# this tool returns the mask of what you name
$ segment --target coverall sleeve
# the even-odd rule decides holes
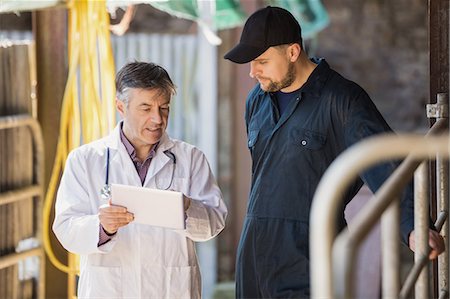
[[[111,250],[115,242],[115,238],[100,247],[98,246],[99,238],[99,231],[100,223],[95,204],[93,204],[88,191],[87,173],[88,169],[86,160],[83,157],[81,152],[77,150],[69,154],[57,194],[55,209],[55,219],[53,225],[53,230],[56,236],[64,248],[69,251],[78,254],[102,253]]]
[[[191,199],[190,205],[186,212],[187,216],[185,235],[194,241],[207,241],[218,235],[224,227],[227,214],[227,209],[223,200],[221,192],[210,169],[207,159],[201,151],[196,149],[191,152],[192,160],[190,172],[191,176],[190,182],[190,190],[189,194],[184,194]]]
[[[345,120],[345,142],[348,147],[364,139],[374,135],[385,133],[392,133],[391,129],[365,91],[361,91],[358,96],[348,103],[348,114]],[[405,244],[408,244],[408,238],[410,233],[413,229],[414,223],[414,208],[412,184],[408,184],[403,193],[399,195],[401,198],[400,206],[401,212],[400,229],[402,240]],[[361,175],[362,180],[368,185],[371,191],[375,193],[388,177],[393,173],[400,163],[397,161],[387,161],[369,169]]]

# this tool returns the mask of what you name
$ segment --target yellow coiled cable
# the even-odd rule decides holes
[[[51,176],[44,203],[43,218],[43,241],[46,254],[53,265],[58,269],[71,275],[78,273],[78,269],[72,261],[74,256],[69,252],[69,265],[63,264],[56,256],[51,246],[50,239],[50,216],[57,187],[59,183],[60,175],[64,167],[67,156],[71,150],[77,147],[82,143],[87,143],[104,136],[111,130],[115,124],[114,96],[115,92],[114,80],[115,72],[114,62],[110,40],[109,23],[109,17],[104,0],[73,0],[68,3],[69,17],[68,22],[68,42],[69,72],[62,104],[58,144]]]

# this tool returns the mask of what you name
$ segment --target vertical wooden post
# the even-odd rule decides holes
[[[33,32],[35,36],[36,46],[37,90],[38,112],[38,119],[41,125],[44,140],[45,154],[45,191],[48,185],[54,161],[59,132],[60,114],[61,106],[68,72],[67,53],[67,12],[65,8],[63,9],[51,9],[33,12]],[[47,262],[46,274],[47,282],[52,284],[46,287],[46,298],[62,298],[66,297],[67,291],[67,276],[62,274],[60,271],[53,267],[51,263]],[[51,243],[58,256],[66,258],[66,253],[56,240],[52,233],[53,238]]]

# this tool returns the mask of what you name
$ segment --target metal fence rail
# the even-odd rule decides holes
[[[407,297],[411,288],[410,284],[414,285],[418,275],[413,273],[400,292],[400,287],[398,235],[399,229],[399,207],[398,200],[400,193],[412,177],[414,172],[421,162],[437,156],[440,161],[437,171],[439,172],[438,192],[441,202],[448,201],[448,190],[441,190],[447,186],[448,174],[442,161],[450,156],[448,136],[431,137],[449,128],[447,119],[439,118],[426,136],[384,136],[374,137],[353,146],[336,159],[325,174],[317,189],[312,205],[310,227],[310,241],[312,296],[316,298],[353,298],[353,277],[356,253],[362,241],[379,218],[382,217],[383,298],[397,298],[401,296]],[[389,160],[407,157],[392,175],[380,188],[366,206],[362,209],[354,220],[355,229],[351,231],[345,230],[336,237],[336,223],[338,207],[342,204],[342,199],[347,187],[366,169],[378,163]],[[416,263],[412,272],[422,272],[427,264],[428,242],[427,238],[428,220],[416,228]],[[443,226],[448,230],[448,224],[445,220],[448,214],[448,205],[442,203],[440,207],[441,212],[437,224],[447,223]],[[420,206],[427,211],[428,205],[422,202],[427,201],[427,196],[423,196],[421,203],[416,202],[414,206]],[[448,263],[443,271],[442,281],[448,281]],[[448,292],[448,287],[440,282],[442,293]],[[448,261],[448,250],[443,257]]]

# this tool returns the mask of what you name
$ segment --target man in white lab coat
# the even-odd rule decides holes
[[[58,239],[67,250],[80,255],[80,276],[78,290],[78,298],[201,298],[201,280],[194,242],[208,240],[218,235],[224,227],[227,211],[220,192],[204,154],[197,148],[182,141],[171,139],[165,132],[168,121],[170,101],[175,92],[175,88],[167,72],[160,66],[150,63],[135,62],[125,65],[117,74],[116,81],[117,97],[116,106],[123,119],[109,136],[75,149],[68,157],[57,196],[53,229]],[[133,222],[133,215],[123,207],[112,205],[108,199],[102,199],[100,191],[106,182],[179,191],[185,195],[186,230],[182,231],[160,228]]]

